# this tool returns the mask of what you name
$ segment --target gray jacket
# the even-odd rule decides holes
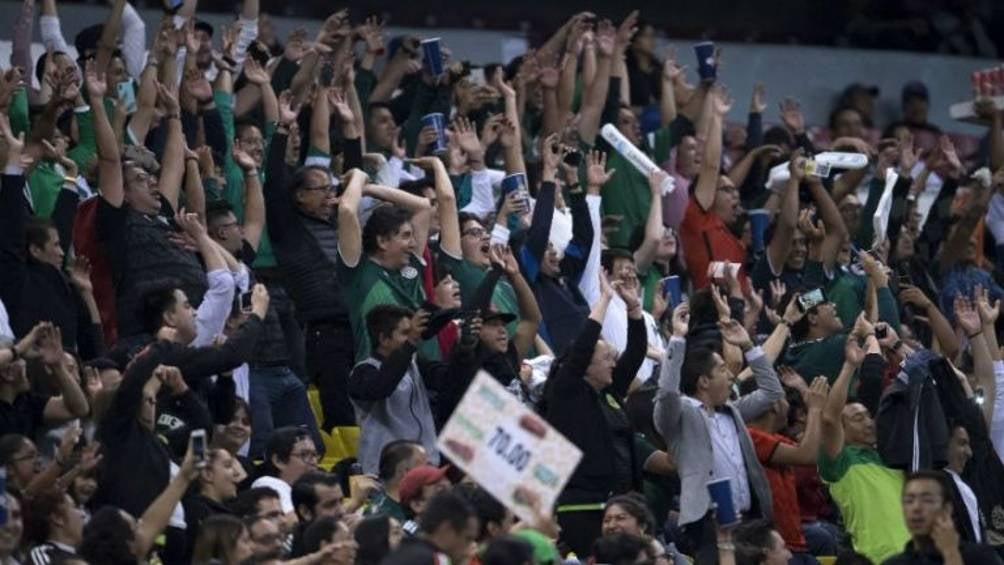
[[[413,355],[409,368],[389,395],[379,400],[363,400],[356,396],[351,397],[360,427],[358,458],[364,473],[377,475],[381,451],[387,443],[397,440],[412,440],[421,443],[425,449],[430,464],[438,465],[439,455],[436,446],[437,435],[427,389]],[[353,370],[353,378],[372,379],[383,364],[380,360],[370,357],[359,363]]]
[[[672,337],[667,353],[667,358],[662,367],[654,408],[654,424],[666,442],[670,453],[677,465],[681,483],[681,491],[679,524],[683,525],[695,522],[703,518],[711,507],[711,499],[705,484],[713,476],[712,441],[700,408],[684,401],[680,389],[681,372],[687,343],[684,339]],[[735,423],[752,496],[765,518],[772,519],[772,502],[769,484],[758,460],[744,421],[757,418],[785,395],[774,369],[757,346],[746,354],[759,390],[725,405]]]

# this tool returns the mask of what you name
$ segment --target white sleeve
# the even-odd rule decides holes
[[[471,213],[479,217],[483,218],[494,212],[495,208],[491,177],[487,169],[476,170],[471,172],[471,182],[472,186],[471,201],[460,211]]]
[[[122,17],[122,53],[128,75],[138,81],[144,68],[146,60],[146,31],[145,24],[142,18],[130,3],[126,3]]]
[[[234,58],[238,68],[241,67],[246,57],[247,51],[250,46],[258,37],[258,18],[248,19],[241,16],[238,21],[240,29],[235,46],[235,56]]]
[[[15,341],[15,336],[10,324],[10,319],[7,311],[1,299],[0,301],[0,339]]]
[[[235,283],[233,274],[227,269],[210,271],[207,275],[209,286],[196,313],[196,339],[190,344],[194,347],[209,346],[215,337],[222,333],[231,310],[235,291]]]
[[[594,236],[585,268],[579,282],[579,288],[590,307],[594,306],[600,295],[599,276],[602,236],[601,209],[602,198],[597,195],[586,195],[586,201],[589,211],[590,219],[593,226]]]
[[[58,16],[46,15],[41,15],[39,19],[40,36],[45,47],[54,51],[68,53],[69,47],[62,33],[60,20]]]
[[[404,168],[404,162],[399,157],[393,156],[388,159],[387,170],[387,184],[385,185],[395,188],[399,188]]]
[[[398,177],[395,174],[390,161],[385,159],[374,174],[374,178],[377,184],[394,187],[398,186],[397,182],[395,182]]]
[[[991,441],[999,458],[1004,462],[1004,361],[997,361],[993,363],[995,387],[994,404],[994,410],[991,417],[990,430]]]

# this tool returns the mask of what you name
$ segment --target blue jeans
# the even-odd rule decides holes
[[[311,409],[304,384],[287,366],[251,368],[249,372],[250,405],[252,420],[252,430],[250,456],[256,458],[263,455],[265,445],[271,432],[276,428],[287,426],[303,426],[307,428],[319,454],[323,454],[324,445]]]

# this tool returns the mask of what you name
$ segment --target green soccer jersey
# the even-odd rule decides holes
[[[373,308],[382,304],[392,304],[415,310],[422,306],[426,299],[421,274],[425,264],[419,257],[412,255],[409,264],[397,271],[384,268],[364,253],[356,266],[352,267],[345,264],[339,254],[336,264],[355,337],[356,361],[361,361],[370,356],[372,347],[366,328],[366,317]],[[437,341],[434,337],[419,344],[418,352],[426,359],[437,360],[441,358]]]
[[[838,505],[843,516],[846,528],[851,536],[855,550],[867,556],[876,564],[900,552],[910,537],[906,527],[901,506],[901,492],[904,480],[902,471],[885,466],[876,450],[857,446],[845,446],[834,460],[821,453],[818,463],[819,476],[829,485],[830,494]]]

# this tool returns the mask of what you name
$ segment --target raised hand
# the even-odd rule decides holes
[[[865,357],[866,353],[858,341],[857,337],[851,334],[846,341],[844,353],[845,355],[845,362],[854,367],[860,367]]]
[[[259,87],[270,82],[270,77],[268,71],[263,68],[253,57],[247,57],[244,63],[244,76],[249,82]]]
[[[683,302],[674,308],[672,316],[672,330],[674,336],[682,338],[686,336],[689,330],[689,321],[690,317],[689,304],[688,302]]]
[[[753,114],[761,114],[766,110],[767,106],[765,98],[765,85],[762,83],[756,83],[753,89],[750,102],[750,107],[749,112]]]
[[[982,323],[979,312],[975,309],[970,301],[960,294],[954,298],[954,310],[957,323],[967,336],[972,337],[979,333],[982,327]]]
[[[823,240],[826,235],[825,225],[823,224],[821,219],[817,219],[813,224],[811,209],[806,208],[800,211],[797,226],[800,232],[802,232],[810,243],[817,243]]]
[[[207,236],[207,232],[205,226],[200,222],[198,214],[194,213],[189,213],[182,209],[175,215],[175,220],[177,224],[182,230],[186,234],[194,240],[199,241],[202,237]]]
[[[499,245],[493,245],[490,250],[491,257],[493,262],[501,266],[509,277],[516,276],[519,272],[519,265],[509,246],[501,244]]]
[[[819,375],[812,382],[808,389],[803,391],[803,396],[808,410],[822,410],[826,403],[830,388],[827,378]]]
[[[797,149],[792,155],[788,167],[791,178],[800,181],[805,178],[806,172],[806,164],[807,160],[802,149]]]
[[[232,149],[232,156],[235,163],[245,172],[257,169],[257,165],[254,159],[246,152],[235,145]],[[200,162],[203,158],[201,151],[199,154]],[[209,158],[211,164],[211,149]]]
[[[777,368],[777,371],[779,378],[784,386],[800,391],[804,397],[805,394],[808,389],[806,381],[799,373],[789,366],[783,365]]]
[[[598,189],[610,181],[617,169],[606,170],[607,153],[596,150],[591,150],[586,157],[586,163],[587,183],[589,187]]]
[[[629,312],[634,311],[642,306],[639,298],[636,284],[628,284],[624,281],[615,281],[612,285],[614,289],[624,302]]]
[[[481,155],[483,151],[481,143],[478,138],[474,125],[471,121],[466,118],[461,116],[456,119],[453,125],[455,138],[458,145],[469,157],[472,155]]]
[[[61,330],[56,326],[49,324],[43,333],[39,345],[39,353],[43,362],[49,367],[60,365],[64,362],[64,351],[62,341]]]
[[[617,37],[616,29],[610,20],[604,19],[597,24],[595,35],[595,40],[598,53],[607,57],[612,56],[616,45]]]
[[[727,302],[725,295],[725,291],[718,286],[714,284],[709,287],[710,293],[717,313],[720,321],[728,320],[731,316],[731,310]]]
[[[91,266],[87,257],[82,255],[76,255],[68,270],[69,278],[72,285],[81,293],[89,293],[93,292],[93,286],[90,276]]]
[[[616,47],[621,51],[625,50],[630,43],[631,39],[637,31],[637,25],[639,14],[639,10],[634,10],[625,18],[617,28],[616,37]]]
[[[176,116],[180,114],[180,105],[177,98],[165,85],[158,83],[157,86],[157,103],[166,111],[169,116],[172,115]]]
[[[543,164],[544,176],[553,179],[561,161],[561,154],[559,146],[559,137],[557,133],[553,133],[544,140],[542,146],[541,157]]]
[[[712,92],[714,97],[713,106],[716,113],[720,116],[725,116],[732,109],[733,101],[729,95],[727,90],[721,84],[717,84],[713,87]]]
[[[421,308],[416,311],[412,317],[407,339],[414,345],[420,343],[422,340],[422,336],[426,329],[430,316],[429,312]]]
[[[851,335],[861,338],[866,338],[875,334],[874,326],[867,318],[863,312],[858,315],[852,330]]]
[[[1000,313],[1000,299],[991,304],[988,289],[980,285],[975,285],[974,294],[978,311],[982,322],[984,326],[993,326],[998,318]]]
[[[25,136],[24,131],[15,137],[11,129],[10,121],[6,114],[0,113],[0,138],[2,138],[6,147],[6,155],[5,164],[8,166],[17,166],[27,169],[33,161],[32,157],[24,152],[25,144]]]
[[[252,289],[252,295],[251,299],[252,305],[252,313],[258,315],[258,317],[264,320],[267,313],[270,301],[270,297],[266,287],[262,284],[255,284]]]
[[[330,87],[327,92],[329,103],[343,123],[348,123],[354,121],[354,116],[351,107],[346,98],[343,90],[335,87]]]
[[[804,116],[801,110],[799,102],[791,98],[786,98],[779,103],[780,115],[783,125],[793,133],[797,135],[801,134],[805,132],[805,125]]]
[[[799,293],[795,293],[786,307],[782,316],[782,319],[790,325],[792,325],[798,322],[805,316],[805,312],[799,307]]]
[[[901,290],[899,294],[900,301],[904,304],[911,304],[923,311],[927,311],[934,303],[928,298],[924,292],[915,286],[909,285],[901,285]]]
[[[279,97],[279,124],[288,127],[293,123],[296,122],[300,109],[299,105],[294,107],[293,103],[294,99],[292,92],[288,90],[284,90]]]
[[[204,104],[212,100],[213,96],[212,86],[201,71],[197,69],[189,69],[185,74],[184,86],[187,93],[199,103]]]
[[[718,327],[725,342],[736,346],[745,351],[753,347],[753,343],[748,333],[741,323],[735,320],[729,319],[718,321]]]
[[[0,109],[8,109],[15,93],[24,86],[22,80],[20,69],[17,67],[13,67],[0,75]]]

